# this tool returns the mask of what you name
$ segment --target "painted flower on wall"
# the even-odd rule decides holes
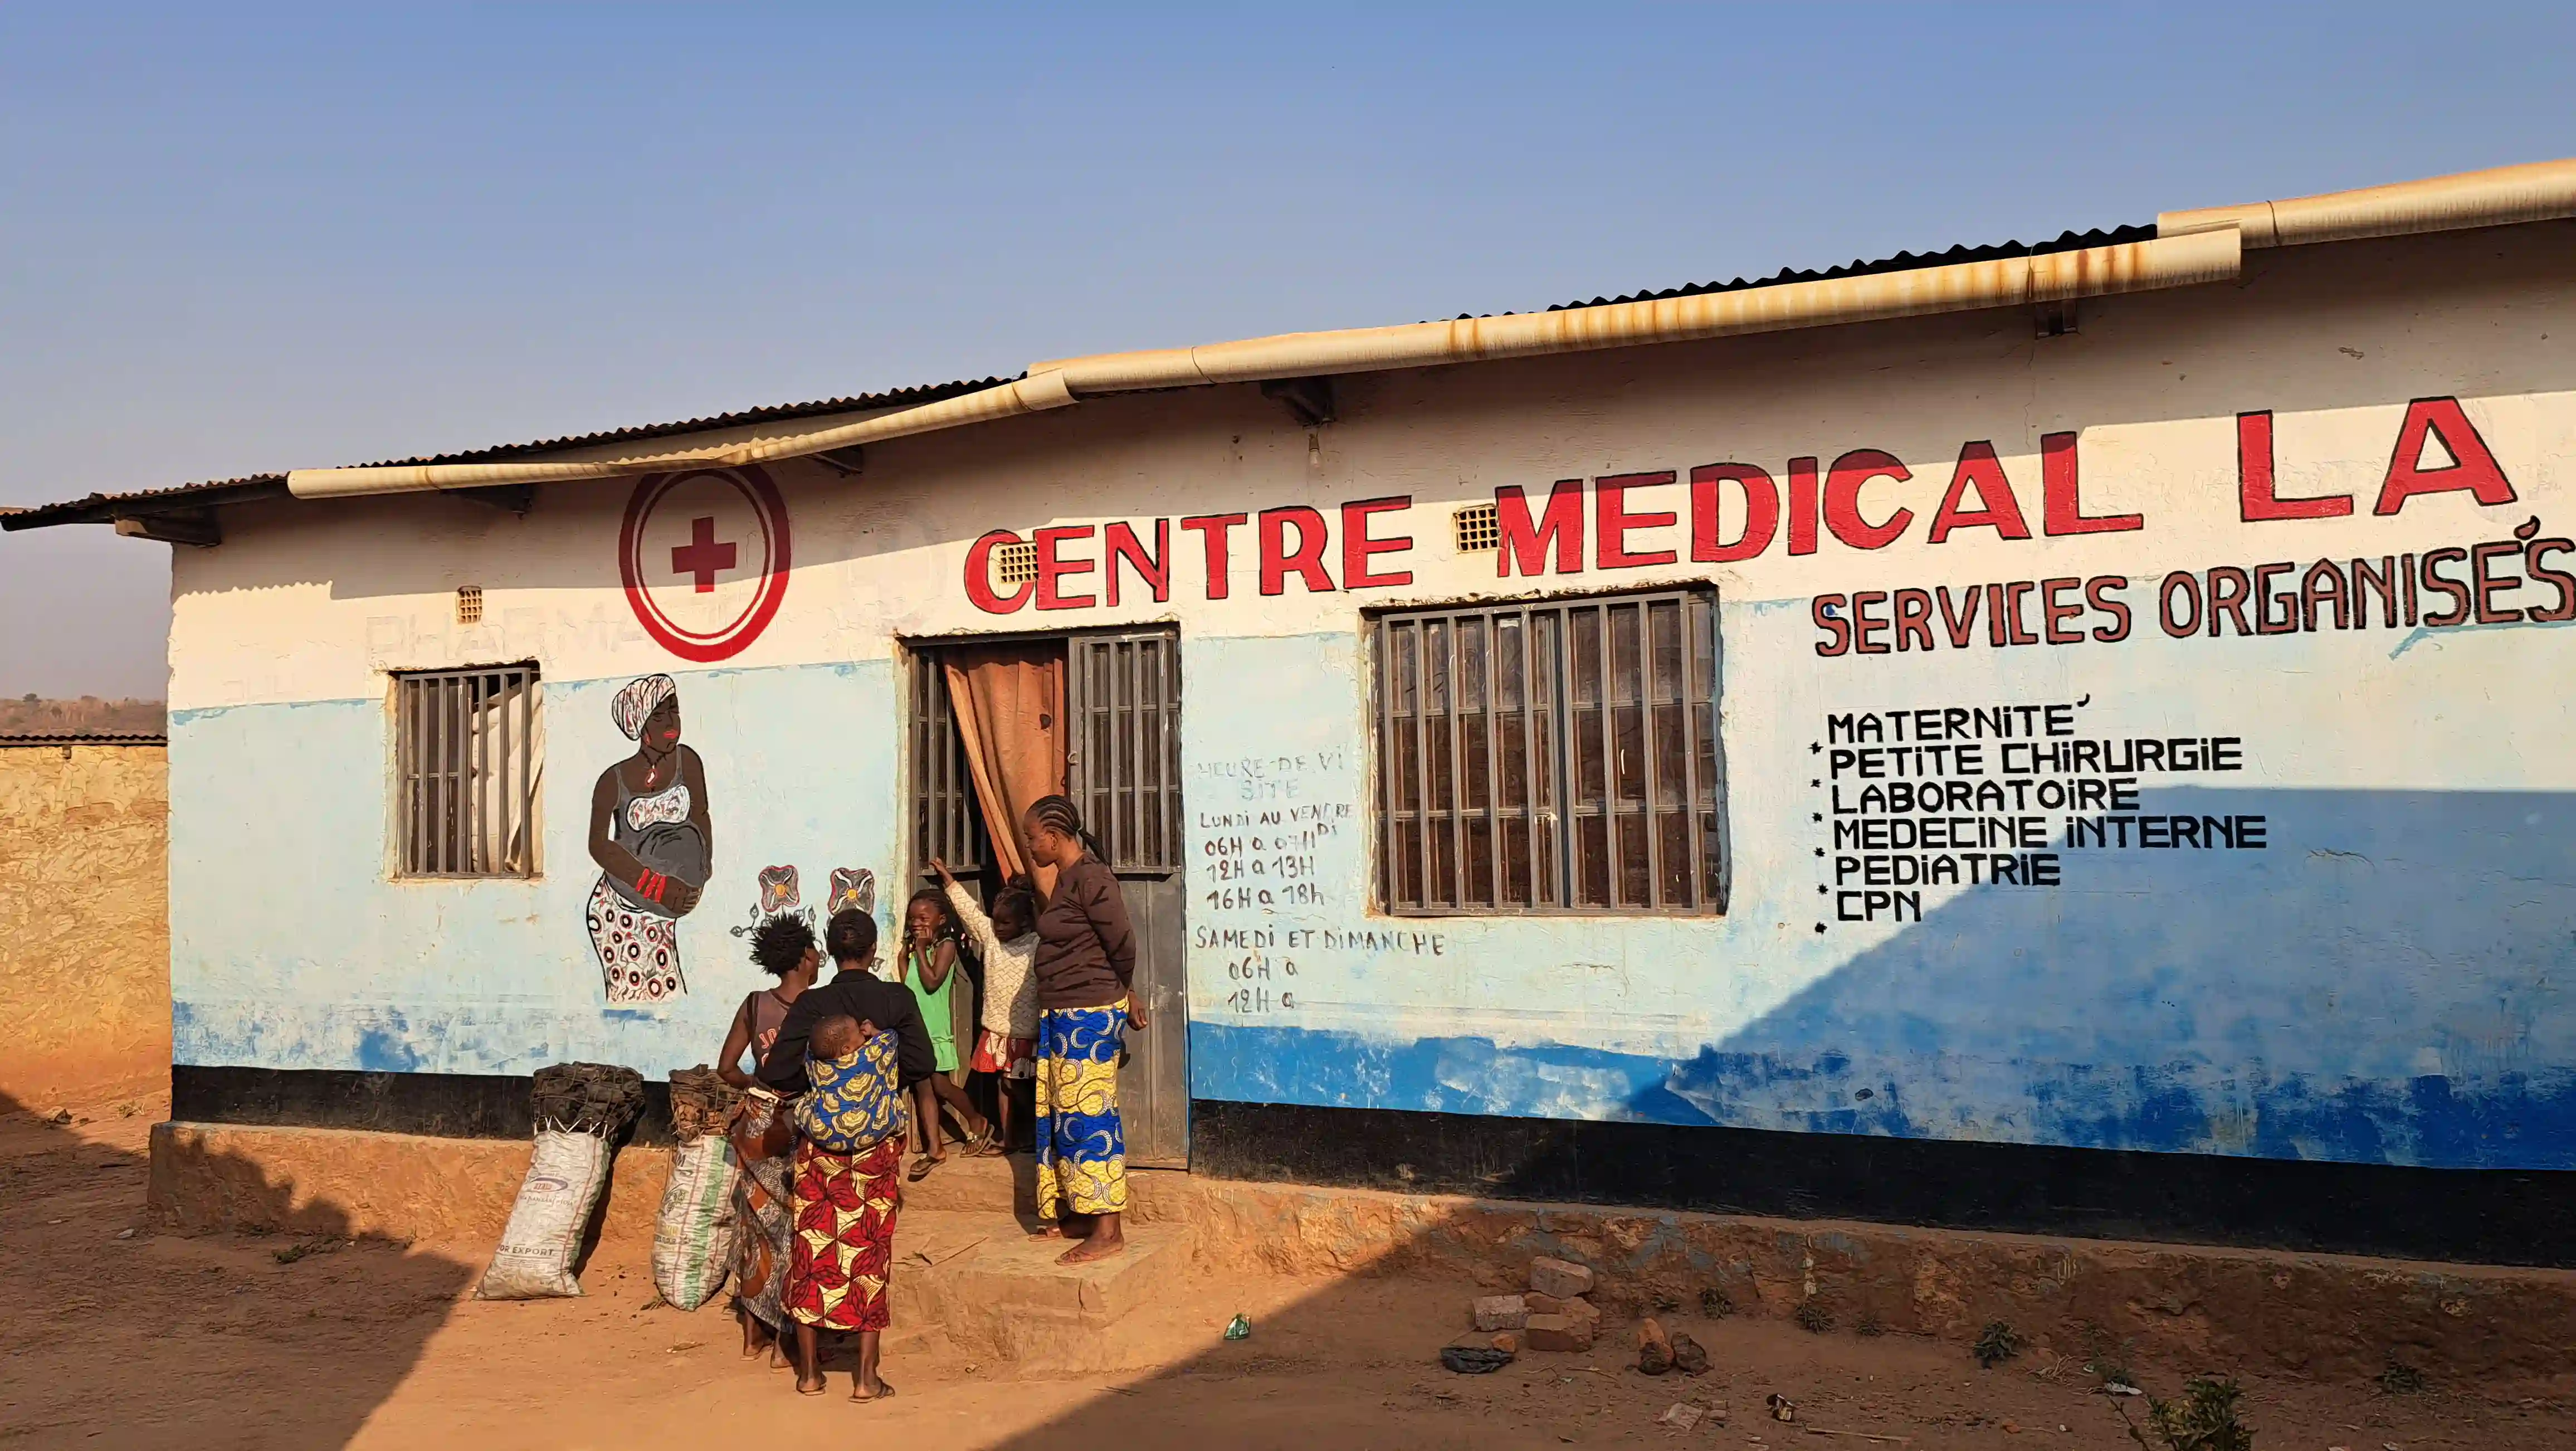
[[[872,913],[875,900],[875,879],[872,871],[865,868],[834,868],[831,873],[827,915],[850,909]]]

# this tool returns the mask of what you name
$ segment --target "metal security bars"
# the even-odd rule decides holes
[[[933,860],[943,860],[960,877],[976,876],[986,864],[985,835],[965,744],[956,727],[941,651],[923,648],[913,656],[912,754],[915,789],[915,862],[924,874]]]
[[[1378,617],[1373,633],[1380,901],[1394,914],[1626,913],[1680,915],[1723,912],[1727,874],[1722,769],[1716,734],[1717,656],[1714,592],[1702,589],[1493,607],[1392,613]]]
[[[1182,833],[1178,724],[1180,692],[1177,640],[1171,633],[1160,631],[1077,636],[1068,639],[1069,792],[1115,871],[1174,871],[1180,868]]]
[[[526,665],[398,674],[394,678],[397,869],[400,876],[528,878],[536,873],[534,814],[542,763],[536,666]]]

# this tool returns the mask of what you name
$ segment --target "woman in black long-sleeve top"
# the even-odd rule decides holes
[[[1040,1008],[1035,1104],[1038,1213],[1050,1231],[1083,1238],[1060,1258],[1069,1264],[1109,1257],[1124,1250],[1120,1219],[1126,1207],[1123,1130],[1117,1106],[1116,1075],[1124,1027],[1146,1027],[1147,1015],[1133,998],[1134,935],[1116,878],[1101,859],[1071,800],[1049,795],[1030,806],[1021,824],[1033,867],[1054,867],[1056,876],[1037,924],[1040,940],[1034,962]]]

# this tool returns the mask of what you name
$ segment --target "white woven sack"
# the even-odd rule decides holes
[[[652,1258],[653,1281],[663,1301],[682,1311],[694,1311],[718,1295],[730,1273],[739,1231],[734,1195],[741,1170],[732,1145],[723,1134],[696,1137],[674,1149],[670,1175],[658,1212]]]
[[[585,1132],[538,1129],[530,1164],[499,1244],[477,1291],[478,1298],[498,1300],[578,1296],[583,1293],[574,1272],[585,1230],[608,1176],[612,1149],[602,1137]]]

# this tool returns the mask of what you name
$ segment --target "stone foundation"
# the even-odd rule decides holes
[[[2034,1346],[2079,1358],[2102,1349],[2136,1362],[2358,1378],[2377,1374],[2393,1356],[2433,1375],[2516,1381],[2560,1374],[2576,1341],[2576,1273],[2150,1244],[1310,1188],[1143,1171],[1131,1173],[1131,1220],[1175,1229],[1202,1264],[1302,1276],[1392,1273],[1459,1276],[1498,1291],[1522,1288],[1530,1259],[1544,1254],[1593,1267],[1601,1281],[1594,1297],[1616,1316],[1647,1313],[1664,1300],[1698,1311],[1703,1292],[1722,1294],[1738,1315],[1787,1320],[1811,1300],[1831,1317],[1833,1334],[1873,1330],[1969,1343],[1989,1321],[2006,1320]],[[161,1124],[152,1135],[151,1206],[164,1223],[183,1229],[246,1228],[489,1245],[504,1223],[530,1150],[524,1144],[291,1128]],[[906,1192],[907,1209],[989,1212],[1027,1199],[1028,1161],[955,1160]],[[640,1253],[649,1243],[669,1153],[632,1146],[619,1154],[601,1224],[601,1243]]]

